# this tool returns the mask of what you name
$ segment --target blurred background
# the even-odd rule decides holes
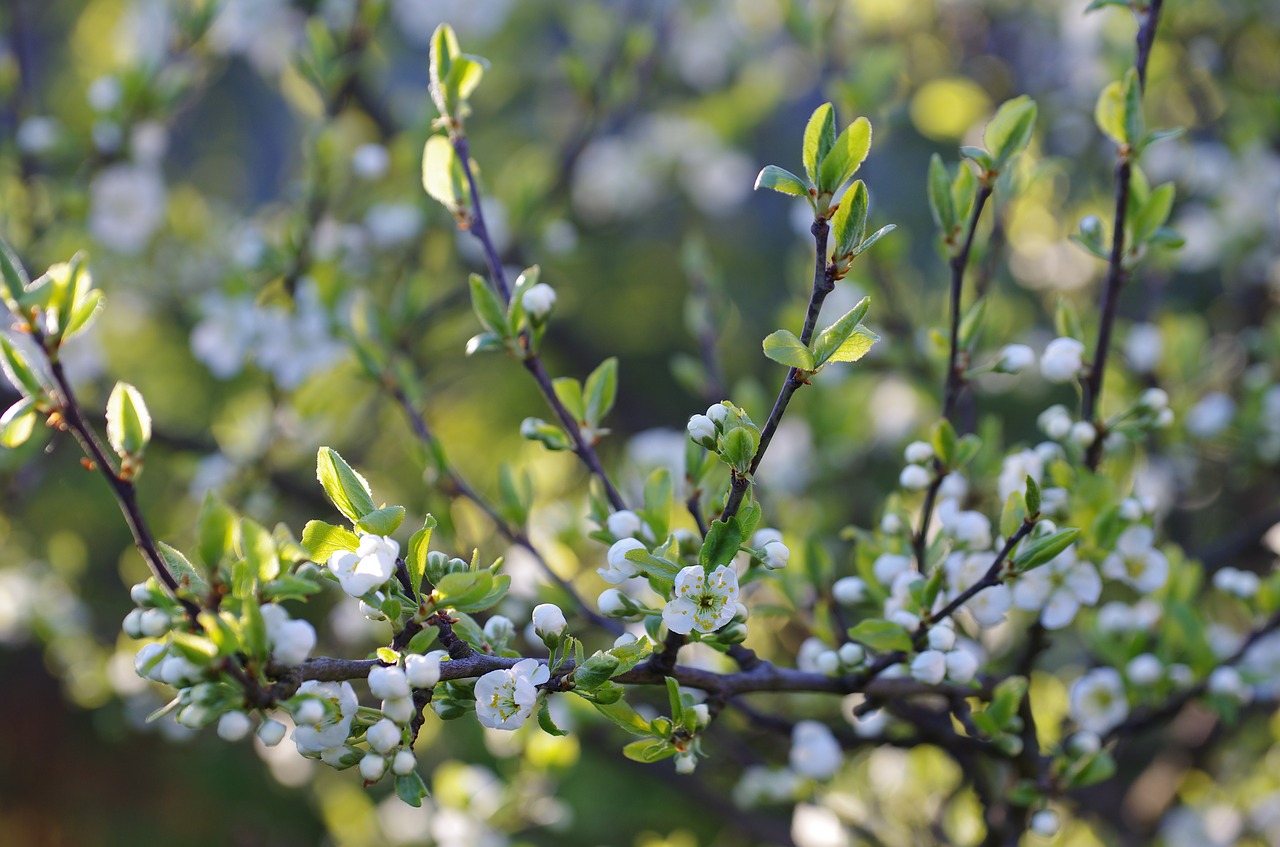
[[[0,229],[34,273],[85,249],[108,307],[66,358],[87,409],[100,410],[117,378],[145,393],[156,430],[140,492],[158,537],[188,547],[199,500],[210,490],[267,525],[334,518],[313,476],[315,448],[331,444],[368,476],[379,498],[441,519],[441,549],[501,555],[505,544],[479,512],[436,487],[440,451],[484,494],[498,498],[500,463],[529,476],[534,496],[530,532],[556,570],[593,598],[603,549],[586,539],[585,477],[573,458],[522,441],[518,425],[527,416],[551,417],[526,374],[503,356],[464,356],[474,324],[465,275],[483,268],[479,248],[420,187],[421,149],[436,116],[428,94],[427,42],[439,21],[454,25],[464,50],[491,60],[467,125],[497,246],[513,273],[535,263],[560,297],[544,351],[552,374],[582,377],[608,356],[620,358],[620,395],[601,454],[630,493],[654,466],[681,468],[687,417],[728,396],[761,423],[783,374],[759,352],[763,335],[801,324],[812,265],[807,206],[751,187],[765,163],[799,171],[800,134],[814,106],[832,100],[842,125],[865,114],[876,132],[862,173],[871,194],[871,225],[899,227],[858,262],[827,303],[832,318],[872,294],[869,324],[886,339],[857,367],[834,366],[798,399],[760,474],[768,524],[784,529],[798,576],[758,618],[751,647],[790,656],[809,632],[791,619],[813,603],[811,581],[850,572],[847,527],[875,525],[898,476],[902,445],[926,432],[940,406],[947,276],[924,194],[930,154],[952,163],[1000,102],[1025,92],[1040,104],[1038,131],[981,228],[971,279],[991,296],[983,350],[1018,341],[1043,349],[1060,298],[1078,307],[1090,334],[1103,264],[1067,240],[1085,214],[1110,215],[1114,150],[1092,124],[1098,91],[1133,62],[1134,19],[1123,8],[1084,13],[1085,0],[726,0],[515,3],[511,0],[9,0],[0,11]],[[695,780],[622,760],[616,732],[565,706],[570,737],[486,733],[472,721],[428,722],[418,747],[434,797],[419,811],[280,749],[230,744],[146,717],[164,693],[136,676],[120,624],[145,568],[104,485],[81,470],[75,443],[43,433],[19,450],[0,450],[0,679],[0,843],[19,845],[633,845],[824,844],[820,822],[792,832],[802,794],[744,780],[760,762],[786,756],[786,738],[722,736]],[[1177,183],[1173,222],[1186,247],[1149,257],[1124,297],[1109,404],[1156,384],[1169,391],[1178,421],[1133,468],[1136,489],[1158,499],[1167,533],[1210,567],[1267,562],[1257,539],[1275,521],[1280,457],[1280,7],[1264,0],[1167,4],[1150,67],[1147,125],[1188,130],[1142,158],[1149,181]],[[861,751],[835,792],[885,819],[922,820],[960,778],[942,753]],[[1074,394],[1031,375],[979,379],[963,421],[994,445],[1036,442],[1036,414]],[[386,636],[330,595],[307,606],[329,652],[361,656]],[[548,593],[531,561],[509,552],[515,587],[503,611],[519,623]],[[418,440],[385,384],[391,375],[439,436],[434,450]],[[972,499],[991,514],[1002,452],[979,457]],[[1119,843],[1103,821],[1060,843]],[[947,838],[967,844],[967,816],[955,813]],[[1152,839],[1162,832],[1155,812],[1134,825]],[[1261,723],[1255,754],[1280,732]],[[1266,786],[1280,786],[1273,750]]]

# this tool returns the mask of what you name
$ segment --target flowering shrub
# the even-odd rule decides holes
[[[1151,796],[1164,761],[1148,742],[1179,743],[1184,755],[1255,750],[1280,688],[1280,577],[1246,556],[1277,516],[1263,511],[1217,554],[1189,555],[1166,473],[1195,479],[1197,457],[1230,455],[1248,492],[1272,493],[1280,445],[1275,317],[1261,310],[1223,375],[1200,369],[1202,326],[1175,312],[1130,322],[1124,293],[1174,272],[1177,250],[1196,246],[1177,224],[1182,179],[1158,151],[1183,145],[1179,130],[1149,127],[1149,69],[1164,6],[1132,3],[1138,31],[1123,74],[1099,84],[1092,116],[1114,162],[1105,213],[1068,207],[1071,247],[1029,237],[1027,228],[1062,229],[1042,199],[1055,177],[1089,180],[1051,155],[1042,106],[1024,93],[943,136],[968,143],[911,164],[923,190],[897,188],[877,162],[882,124],[823,103],[791,124],[791,155],[761,169],[692,117],[653,118],[630,135],[599,135],[589,119],[557,165],[536,156],[507,166],[484,155],[482,103],[497,72],[418,2],[390,5],[405,38],[427,46],[432,119],[405,130],[361,80],[386,4],[199,3],[172,16],[173,46],[90,84],[92,162],[82,231],[54,235],[76,204],[43,196],[66,139],[54,119],[28,115],[16,132],[22,210],[6,212],[0,269],[10,325],[0,340],[0,361],[15,396],[0,421],[6,468],[37,467],[70,436],[113,495],[148,573],[131,587],[119,653],[137,673],[115,688],[140,703],[164,693],[148,720],[176,734],[207,729],[229,743],[250,738],[281,782],[305,759],[360,774],[351,781],[464,827],[415,825],[404,839],[465,844],[554,823],[548,788],[524,785],[538,761],[577,758],[579,737],[737,804],[724,816],[763,842],[780,806],[796,843],[1017,843],[1024,835],[1076,844],[1175,833],[1197,814],[1210,839],[1276,839],[1277,775],[1224,759],[1216,775],[1229,787]],[[710,219],[745,202],[753,173],[758,204],[791,202],[807,243],[801,267],[813,268],[807,296],[760,345],[726,344],[730,295],[703,240],[686,239],[687,320],[700,352],[672,365],[682,396],[702,395],[682,430],[638,434],[622,412],[641,416],[624,355],[578,362],[572,320],[610,336],[565,295],[575,274],[512,260],[542,251],[554,260],[578,250],[579,228],[565,219],[536,221],[537,198],[569,197],[582,228],[628,225],[661,205],[666,176]],[[220,256],[199,254],[216,213],[164,180],[169,118],[201,87],[200,52],[240,56],[314,113],[304,194],[296,210],[219,223]],[[229,413],[200,398],[201,385],[115,381],[100,416],[78,398],[97,385],[76,354],[113,312],[145,319],[148,297],[186,299],[184,342],[211,392],[230,379]],[[887,222],[891,189],[928,211],[946,271],[945,298],[899,303],[912,228]],[[167,450],[184,446],[170,420],[213,434],[188,482],[200,508],[159,524],[148,487]],[[490,410],[528,444],[518,466],[511,438],[432,396],[444,359],[475,383],[456,396]],[[438,754],[445,721],[482,732],[488,755],[518,762],[500,778]],[[467,341],[436,345],[427,279],[469,303]],[[148,252],[200,283],[118,289],[115,280]],[[678,63],[685,85],[713,88],[730,58],[686,55]],[[29,603],[72,621],[76,590],[64,581]],[[775,369],[730,387],[725,352]],[[135,361],[156,340],[113,328]],[[996,290],[1007,239],[1009,271],[1027,298]],[[490,390],[502,369],[524,372],[526,390]],[[606,254],[576,270],[602,288],[595,269],[635,260]],[[85,237],[106,250],[105,269],[75,251]],[[30,258],[66,248],[59,261],[32,279]],[[451,450],[497,485],[473,486]],[[672,323],[664,312],[634,303],[635,318]],[[873,86],[835,98],[870,108]],[[408,819],[381,805],[380,828]],[[316,482],[291,478],[305,456]],[[266,493],[274,489],[298,500],[285,510]],[[1168,727],[1198,724],[1195,743]],[[973,92],[951,80],[942,99]],[[547,419],[526,414],[536,392]]]

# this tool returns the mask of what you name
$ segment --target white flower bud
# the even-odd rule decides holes
[[[904,460],[910,464],[923,464],[934,458],[934,451],[932,447],[929,443],[922,441],[915,441],[908,444],[904,450]]]
[[[817,655],[815,662],[818,672],[826,676],[837,676],[840,672],[840,659],[838,653],[834,651],[828,650]]]
[[[1136,685],[1145,686],[1153,685],[1160,680],[1164,673],[1164,667],[1160,660],[1151,653],[1145,653],[1133,658],[1128,664],[1125,672],[1130,681]]]
[[[1011,344],[1006,346],[1001,350],[999,359],[995,367],[996,372],[1012,374],[1017,374],[1029,367],[1035,362],[1035,354],[1029,346],[1021,344]]]
[[[367,754],[360,760],[359,767],[359,771],[366,782],[374,782],[380,779],[386,771],[386,759],[381,756],[373,754]]]
[[[765,544],[761,550],[760,560],[767,569],[776,570],[785,568],[791,554],[789,548],[779,540],[771,540]]]
[[[541,639],[550,647],[557,643],[567,627],[567,622],[565,616],[560,608],[553,604],[539,604],[533,609],[532,620],[535,630]]]
[[[122,622],[122,631],[129,637],[133,639],[143,638],[142,623],[143,610],[135,608],[128,613]]]
[[[249,732],[252,727],[252,723],[248,715],[239,710],[224,713],[219,719],[216,731],[219,737],[230,742],[235,742],[244,738]]]
[[[617,538],[632,537],[636,536],[641,532],[642,521],[636,513],[630,510],[620,510],[610,514],[606,520],[606,527],[610,534]]]
[[[638,641],[637,637],[633,634],[629,632],[624,632],[616,638],[613,644],[614,649],[634,643]]]
[[[1052,837],[1058,832],[1060,824],[1056,812],[1049,809],[1043,809],[1036,812],[1031,818],[1029,825],[1030,830],[1036,834],[1045,837]]]
[[[139,606],[148,604],[153,600],[152,592],[145,581],[133,585],[130,590],[130,596],[132,601]]]
[[[140,622],[140,626],[143,636],[157,638],[168,632],[171,626],[171,620],[168,613],[158,608],[144,610]]]
[[[1048,344],[1040,360],[1040,370],[1045,379],[1054,383],[1067,383],[1075,380],[1083,367],[1084,345],[1076,339],[1064,337],[1054,339]]]
[[[928,644],[931,649],[945,652],[953,649],[956,639],[956,635],[953,629],[947,627],[935,626],[928,631]]]
[[[309,697],[300,702],[294,710],[293,715],[295,723],[301,726],[315,726],[325,719],[326,713],[324,706],[319,700],[313,697]]]
[[[692,774],[696,769],[697,761],[695,753],[687,751],[681,751],[676,754],[674,758],[675,771],[679,774],[685,775]]]
[[[547,317],[555,305],[557,297],[553,288],[545,283],[538,283],[524,292],[521,302],[525,312],[531,316],[535,322],[541,322]]]
[[[927,685],[935,685],[941,682],[945,676],[947,670],[945,654],[938,650],[931,649],[923,652],[916,656],[911,662],[910,671],[913,678]]]
[[[716,426],[710,417],[700,414],[695,414],[689,420],[687,426],[688,435],[694,442],[709,448],[713,447],[716,434]]]
[[[866,597],[866,582],[859,577],[849,576],[837,580],[832,587],[832,594],[837,603],[846,606],[856,605]]]
[[[1097,432],[1093,424],[1085,421],[1079,421],[1072,425],[1069,435],[1072,442],[1082,447],[1087,447],[1093,444],[1097,438]]]
[[[966,684],[974,678],[978,669],[978,658],[970,651],[966,649],[955,649],[945,654],[946,658],[946,676],[958,684]]]
[[[161,681],[160,670],[163,663],[163,658],[166,653],[166,647],[160,643],[153,642],[144,645],[140,648],[134,659],[135,669],[139,676],[155,681]]]
[[[884,534],[891,535],[895,535],[902,530],[903,524],[901,518],[895,513],[889,512],[884,515],[880,522],[880,529]]]
[[[417,764],[416,756],[410,750],[402,750],[395,755],[392,765],[392,772],[398,776],[405,776],[414,772]]]
[[[597,571],[605,581],[615,585],[637,575],[638,571],[634,563],[626,558],[627,553],[634,550],[646,550],[644,543],[634,538],[623,538],[613,544],[607,553],[607,568],[598,568]]]
[[[1155,427],[1161,429],[1166,429],[1173,424],[1175,417],[1172,409],[1166,408],[1159,411],[1154,423]]]
[[[1066,437],[1070,430],[1072,423],[1072,418],[1065,406],[1058,404],[1046,409],[1037,417],[1037,425],[1052,439],[1060,440]]]
[[[1143,510],[1139,501],[1131,497],[1123,500],[1119,506],[1119,513],[1120,517],[1129,522],[1138,522],[1143,518],[1144,514]]]
[[[900,474],[899,483],[902,488],[911,491],[923,490],[930,484],[932,476],[926,468],[916,464],[908,464]]]
[[[264,721],[258,730],[257,734],[259,739],[268,747],[273,747],[279,744],[287,732],[287,728],[283,723],[269,719]]]
[[[1242,680],[1239,672],[1236,668],[1229,666],[1222,666],[1211,672],[1207,682],[1207,689],[1212,694],[1231,697],[1237,699],[1243,699],[1245,692]]]
[[[445,651],[432,651],[424,655],[413,654],[405,657],[405,669],[406,677],[412,687],[420,689],[432,689],[440,680],[440,665]]]
[[[390,157],[386,147],[380,144],[368,143],[362,145],[355,150],[351,158],[352,171],[358,178],[371,181],[379,179],[387,173],[390,165]]]
[[[1167,392],[1159,388],[1152,387],[1143,392],[1138,401],[1138,406],[1143,409],[1153,412],[1159,412],[1169,407],[1169,398]]]
[[[852,668],[861,664],[865,658],[865,651],[860,645],[852,642],[847,642],[839,647],[838,654],[841,664],[847,667]]]
[[[1191,686],[1195,680],[1195,676],[1192,670],[1188,665],[1180,663],[1175,663],[1168,666],[1166,670],[1167,675],[1171,683],[1178,688],[1185,688]]]
[[[366,740],[371,748],[377,752],[385,754],[400,746],[402,738],[401,728],[392,721],[384,718],[368,729],[365,736]]]
[[[181,688],[197,680],[201,672],[199,668],[185,658],[177,656],[171,656],[163,661],[160,667],[160,677],[163,682],[176,688]]]
[[[495,615],[486,622],[483,630],[486,641],[495,645],[508,643],[515,636],[515,624],[508,618],[501,615]]]
[[[404,671],[400,668],[395,666],[387,667],[376,665],[369,670],[368,681],[371,694],[377,699],[392,699],[411,696],[410,686]]]
[[[193,704],[183,708],[177,713],[176,722],[182,726],[192,729],[200,729],[208,725],[214,718],[213,711],[203,706]]]
[[[626,614],[629,607],[626,596],[618,589],[612,588],[604,591],[598,596],[597,605],[603,615],[612,616]]]
[[[1148,323],[1139,323],[1132,326],[1126,339],[1124,350],[1132,369],[1139,373],[1152,373],[1159,364],[1163,351],[1162,333],[1158,326]]]
[[[901,609],[888,616],[888,620],[897,624],[909,632],[913,632],[920,626],[920,618],[914,614]]]
[[[730,415],[730,409],[722,403],[718,403],[709,407],[706,412],[706,416],[719,426],[723,425]]]
[[[695,717],[695,727],[699,729],[704,728],[710,724],[711,717],[708,704],[702,703],[694,706],[693,710]]]
[[[1101,740],[1098,734],[1090,731],[1079,731],[1070,738],[1069,749],[1077,756],[1093,755],[1101,749]]]
[[[873,573],[876,579],[882,584],[888,586],[892,585],[899,576],[910,571],[911,567],[911,560],[905,555],[889,553],[879,555],[873,564]]]
[[[403,697],[381,701],[381,710],[387,718],[399,724],[409,724],[416,712],[412,697]]]

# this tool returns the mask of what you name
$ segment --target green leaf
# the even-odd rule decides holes
[[[1031,139],[1037,116],[1037,107],[1035,102],[1025,95],[1007,101],[1001,105],[984,130],[984,141],[994,160],[994,170],[1002,171],[1011,159],[1025,149]]]
[[[1006,537],[1012,536],[1023,523],[1028,513],[1027,505],[1023,493],[1015,490],[1010,493],[1005,502],[999,524],[1000,534]]]
[[[355,551],[359,545],[359,537],[354,533],[342,527],[331,525],[322,521],[312,520],[305,525],[301,543],[311,561],[323,564],[337,551]]]
[[[962,163],[958,168],[951,189],[952,202],[956,217],[957,228],[968,219],[974,204],[978,188],[978,181],[973,169]],[[956,244],[956,250],[960,249],[960,245]]]
[[[418,531],[410,538],[407,553],[405,560],[413,590],[416,596],[421,593],[421,588],[426,568],[430,542],[433,531],[437,524],[436,518],[427,514],[423,528]]]
[[[855,247],[861,243],[865,235],[868,204],[868,196],[866,187],[862,180],[857,180],[843,196],[831,221],[832,232],[835,238],[835,245],[833,256],[838,259],[853,253]]]
[[[575,379],[568,377],[561,377],[553,380],[553,389],[557,398],[570,414],[574,420],[581,423],[585,418],[585,407],[582,388],[581,384]]]
[[[952,182],[946,167],[939,155],[934,152],[930,161],[927,186],[930,211],[935,222],[945,238],[950,236],[959,226],[952,194]]]
[[[197,552],[203,564],[212,572],[220,565],[225,555],[234,549],[238,525],[235,513],[211,493],[207,493],[197,519]]]
[[[644,489],[644,507],[643,517],[657,538],[665,538],[669,531],[670,517],[674,496],[673,486],[669,470],[665,467],[659,467],[652,472],[646,481]]]
[[[831,103],[824,103],[815,109],[808,121],[803,137],[802,158],[805,169],[811,183],[819,186],[819,166],[834,145],[836,140],[834,112]]]
[[[528,440],[540,442],[548,449],[555,451],[571,450],[573,446],[568,436],[560,427],[537,418],[526,418],[522,423],[520,429],[521,436]]]
[[[898,228],[896,224],[888,224],[877,231],[863,241],[854,249],[853,254],[856,257],[867,251],[875,243],[883,237]]]
[[[62,340],[67,340],[88,326],[91,321],[100,310],[105,298],[102,291],[94,289],[87,292],[73,307],[65,329],[62,334]]]
[[[649,722],[643,718],[624,700],[620,699],[612,703],[604,704],[598,702],[594,703],[596,709],[609,720],[622,729],[632,734],[647,737],[651,735]]]
[[[675,755],[677,750],[670,742],[664,739],[655,739],[651,740],[639,740],[628,744],[622,749],[625,757],[634,761],[645,763],[652,763]]]
[[[1066,298],[1059,298],[1057,304],[1055,312],[1055,327],[1059,336],[1073,338],[1078,340],[1083,338],[1083,333],[1080,322],[1075,309]]]
[[[990,154],[985,150],[979,147],[971,146],[963,146],[958,149],[962,157],[973,161],[978,165],[984,175],[992,172],[994,168],[994,161]]]
[[[428,790],[421,776],[416,772],[405,775],[395,776],[395,787],[396,793],[400,800],[406,804],[415,808],[421,807],[423,798],[428,797]]]
[[[1026,677],[1020,676],[1014,676],[1006,679],[997,684],[993,693],[992,700],[985,713],[995,726],[1002,730],[1008,729],[1011,719],[1018,713],[1019,706],[1028,689],[1028,681]]]
[[[1125,84],[1118,80],[1110,83],[1101,92],[1095,107],[1095,120],[1100,131],[1120,145],[1128,143],[1125,118]]]
[[[756,452],[758,435],[744,427],[738,427],[728,431],[722,438],[720,459],[743,475],[748,472]]]
[[[988,299],[984,297],[976,301],[962,316],[959,328],[959,345],[962,350],[970,350],[982,328],[985,317]]]
[[[860,322],[869,310],[870,298],[865,296],[858,304],[817,335],[812,344],[811,357],[815,366],[821,365],[830,359],[856,332]]]
[[[461,162],[447,136],[435,135],[427,139],[424,148],[422,170],[422,182],[427,194],[443,205],[457,218],[462,218],[467,214],[471,204],[470,188]]]
[[[585,420],[589,427],[595,428],[613,408],[617,391],[617,374],[618,360],[614,357],[610,357],[600,364],[586,379],[583,389],[585,405]]]
[[[671,583],[681,569],[680,565],[655,556],[641,549],[627,551],[626,558],[637,565],[638,569],[646,575]]]
[[[141,393],[132,385],[122,382],[117,382],[108,400],[106,416],[108,441],[120,458],[141,456],[151,437],[151,419]]]
[[[451,115],[454,105],[448,85],[454,59],[462,53],[454,30],[447,24],[442,23],[436,28],[431,38],[429,56],[429,90],[437,109],[442,116]]]
[[[951,468],[956,457],[957,445],[957,436],[953,426],[947,419],[942,418],[935,425],[931,434],[931,441],[935,454],[945,467]]]
[[[34,399],[27,397],[23,397],[7,409],[0,418],[0,446],[8,448],[15,448],[20,446],[28,440],[33,432],[37,416]]]
[[[12,385],[28,397],[36,398],[43,397],[45,393],[43,386],[40,380],[27,362],[25,356],[11,343],[7,337],[0,335],[0,366]]]
[[[497,294],[482,276],[472,273],[469,278],[469,285],[473,310],[485,329],[504,339],[512,337],[513,333],[507,322],[507,310]]]
[[[369,534],[389,536],[397,529],[404,519],[405,513],[404,507],[396,505],[377,509],[363,516],[356,524],[357,529]]]
[[[320,447],[317,456],[317,477],[330,500],[341,513],[354,523],[376,510],[367,481],[350,467],[337,452],[328,447]]]
[[[1031,476],[1027,474],[1025,488],[1025,504],[1028,512],[1033,515],[1038,515],[1041,507],[1041,494],[1039,486],[1035,479]]]
[[[852,362],[858,361],[866,355],[875,343],[880,340],[880,336],[860,324],[855,330],[827,360],[827,363]]]
[[[1138,76],[1136,68],[1130,68],[1126,74],[1124,82],[1124,124],[1126,141],[1131,145],[1136,147],[1146,135],[1142,98],[1142,88]]]
[[[6,240],[0,238],[0,293],[6,306],[13,312],[18,313],[18,299],[30,283],[29,277],[16,253]]]
[[[1081,531],[1075,527],[1059,530],[1022,547],[1014,557],[1013,562],[1014,570],[1018,573],[1023,573],[1049,562],[1077,540]]]
[[[1108,750],[1102,750],[1084,760],[1072,774],[1067,783],[1068,788],[1079,788],[1105,781],[1114,776],[1117,770],[1116,762]]]
[[[538,712],[538,721],[539,725],[544,731],[553,736],[562,737],[568,734],[556,726],[549,712],[548,700],[544,697]]]
[[[195,568],[180,551],[163,542],[158,542],[157,546],[166,567],[174,577],[180,588],[197,597],[207,593],[209,587],[205,576],[198,572]]]
[[[815,367],[814,357],[811,351],[791,332],[781,329],[772,333],[764,339],[763,344],[764,353],[769,359],[784,365],[806,371],[812,371]]]
[[[257,581],[266,582],[276,578],[280,572],[280,565],[276,550],[275,540],[266,528],[248,518],[242,518],[240,524],[240,541],[243,554],[249,565],[250,569]]]
[[[727,521],[717,520],[713,522],[700,548],[699,561],[703,567],[709,569],[721,565],[727,565],[731,563],[743,541],[740,525],[736,518],[732,517]]]
[[[1148,243],[1156,232],[1167,222],[1172,210],[1175,192],[1174,183],[1165,183],[1153,190],[1133,220],[1133,239],[1136,244]]]
[[[768,165],[760,171],[754,185],[755,191],[763,188],[770,189],[788,195],[804,197],[808,197],[808,187],[801,178],[784,169],[774,165]]]
[[[869,153],[872,137],[872,126],[865,117],[859,117],[844,129],[821,161],[819,168],[818,190],[834,193],[855,174]]]
[[[848,630],[848,637],[877,651],[909,651],[912,647],[911,635],[901,625],[882,619],[866,619]]]

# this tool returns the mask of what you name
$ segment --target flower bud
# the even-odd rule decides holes
[[[133,602],[139,606],[148,605],[153,601],[153,595],[146,581],[133,585],[130,590],[130,597]]]
[[[239,741],[245,737],[253,726],[248,714],[238,710],[224,713],[218,721],[217,734],[224,740],[231,742]]]
[[[129,637],[133,639],[139,639],[143,636],[141,620],[142,621],[143,610],[135,608],[127,614],[122,622],[122,631]]]
[[[610,617],[627,615],[630,607],[628,596],[618,589],[614,588],[606,590],[600,594],[597,603],[601,613]]]
[[[1141,686],[1152,686],[1160,680],[1164,672],[1164,667],[1160,660],[1154,655],[1149,653],[1145,653],[1133,658],[1126,667],[1126,675],[1133,684]]]
[[[546,283],[538,283],[523,293],[521,303],[526,313],[533,319],[534,323],[543,323],[552,310],[557,298],[554,289]]]
[[[866,582],[859,577],[849,576],[837,580],[832,587],[832,594],[837,603],[846,606],[856,605],[866,597]]]
[[[446,652],[436,650],[423,655],[414,654],[407,656],[404,661],[406,677],[412,687],[420,689],[432,689],[440,680],[440,664]]]
[[[399,724],[407,724],[411,722],[416,712],[412,697],[404,697],[381,701],[381,710],[387,718]]]
[[[929,630],[927,638],[929,647],[934,650],[945,651],[951,650],[955,646],[956,636],[954,630],[950,628],[941,626],[934,626]]]
[[[544,643],[552,650],[557,645],[567,626],[567,621],[561,609],[553,604],[540,604],[533,609],[532,619],[535,630]]]
[[[1168,393],[1161,389],[1152,387],[1143,392],[1138,401],[1138,406],[1143,409],[1155,413],[1157,413],[1169,407],[1169,401]]]
[[[405,776],[414,772],[417,764],[416,756],[409,750],[402,750],[395,755],[392,764],[392,772],[398,776]]]
[[[855,667],[861,664],[865,658],[865,651],[860,645],[852,642],[848,642],[840,646],[838,653],[839,658],[842,665],[849,668]]]
[[[714,421],[706,415],[696,414],[689,419],[687,426],[688,435],[693,441],[709,449],[715,449],[716,427]]]
[[[165,645],[155,642],[142,645],[135,657],[134,664],[138,675],[154,681],[161,681],[160,669],[167,651]]]
[[[169,614],[163,610],[156,608],[144,610],[140,622],[141,631],[144,636],[154,638],[161,637],[170,630],[171,620]]]
[[[200,729],[208,725],[214,718],[214,713],[206,707],[192,704],[180,709],[176,718],[178,724],[191,729]]]
[[[508,644],[515,635],[515,627],[513,622],[507,617],[500,615],[495,615],[486,622],[483,630],[486,641],[495,646]]]
[[[955,649],[946,653],[946,676],[956,683],[965,684],[973,680],[977,672],[978,666],[978,659],[973,653],[965,649]]]
[[[688,751],[681,751],[676,754],[674,760],[676,772],[684,775],[691,774],[695,771],[697,764],[696,754]]]
[[[606,529],[616,538],[633,537],[640,534],[642,526],[642,521],[636,513],[630,510],[619,510],[609,515],[606,521]]]
[[[922,441],[914,441],[907,445],[904,451],[904,458],[907,463],[912,464],[923,464],[934,458],[934,452],[932,447],[929,443]]]
[[[928,469],[916,464],[908,464],[900,474],[899,483],[902,488],[911,491],[923,490],[930,484],[932,477]]]
[[[1082,447],[1087,447],[1093,444],[1097,438],[1097,432],[1093,424],[1085,421],[1080,421],[1073,424],[1069,434],[1072,442]]]
[[[706,412],[706,416],[710,419],[718,426],[723,426],[730,414],[730,408],[722,403],[718,403],[709,407]]]
[[[835,676],[839,675],[841,668],[841,664],[839,656],[836,651],[827,650],[817,655],[815,662],[818,672],[826,676]]]
[[[387,763],[384,757],[374,754],[367,754],[360,760],[359,767],[359,771],[366,782],[374,782],[378,780],[382,777],[386,770]]]
[[[365,737],[371,749],[384,754],[400,746],[402,738],[401,728],[391,720],[384,718],[376,723],[366,731]]]
[[[1053,340],[1046,347],[1040,362],[1040,370],[1045,379],[1054,383],[1067,383],[1075,380],[1083,367],[1084,344],[1073,338],[1061,337]]]
[[[999,359],[995,367],[996,372],[1011,374],[1018,374],[1033,364],[1035,360],[1035,354],[1029,346],[1021,344],[1011,344],[1006,346],[1001,350]]]
[[[635,563],[626,558],[628,552],[635,550],[646,550],[645,544],[634,538],[623,538],[613,544],[607,553],[607,568],[598,568],[597,571],[606,582],[616,585],[634,576],[638,573]]]
[[[387,667],[375,665],[370,671],[368,677],[369,688],[373,696],[379,699],[394,699],[400,697],[407,697],[411,695],[409,684],[404,671],[396,666]]]
[[[1057,814],[1049,809],[1042,809],[1034,814],[1031,819],[1029,825],[1030,830],[1036,834],[1045,837],[1052,837],[1057,833],[1060,825]]]
[[[264,721],[258,730],[257,734],[259,739],[268,747],[273,747],[279,744],[287,732],[287,728],[284,724],[274,720],[269,719]]]
[[[888,535],[895,535],[902,530],[903,524],[901,518],[896,513],[888,512],[882,518],[880,522],[880,531]]]
[[[789,548],[779,540],[771,540],[763,546],[760,552],[759,559],[766,568],[772,570],[779,570],[785,568],[791,554]]]
[[[911,663],[910,671],[913,678],[927,685],[935,685],[941,682],[945,676],[947,671],[945,654],[940,651],[931,649],[923,652],[916,656]]]

